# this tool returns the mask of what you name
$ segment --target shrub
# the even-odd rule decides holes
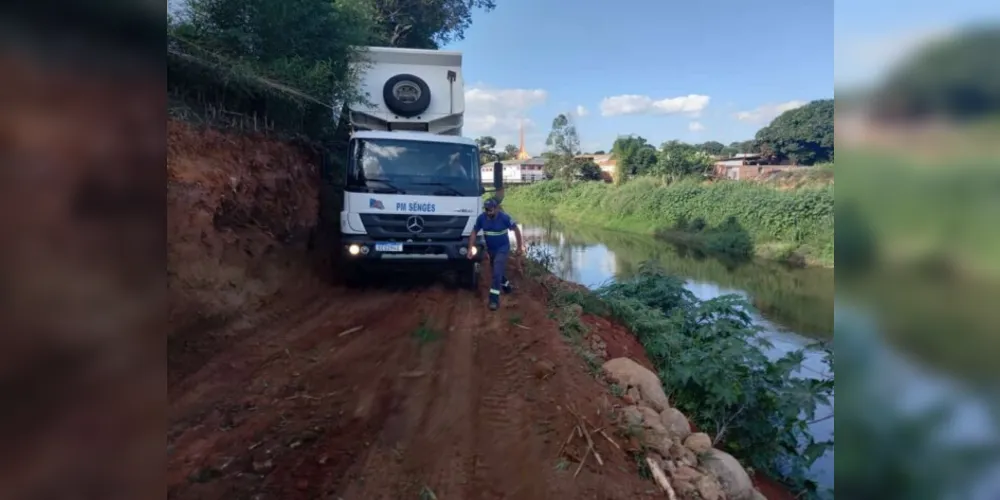
[[[632,279],[604,286],[596,292],[614,316],[630,328],[643,345],[672,401],[701,429],[723,442],[726,448],[750,466],[782,480],[803,493],[816,493],[816,485],[806,479],[806,472],[811,464],[832,446],[833,442],[815,442],[807,430],[819,404],[828,404],[833,392],[833,378],[822,380],[804,379],[794,376],[804,360],[804,351],[794,351],[775,361],[768,360],[763,349],[770,346],[762,339],[749,313],[750,307],[741,297],[732,295],[701,301],[685,288],[682,280],[666,274],[654,264],[646,263]],[[832,373],[832,350],[827,349],[827,361]]]

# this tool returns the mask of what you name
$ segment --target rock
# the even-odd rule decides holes
[[[753,493],[753,500],[768,500],[766,496],[758,490],[754,490]]]
[[[254,460],[252,463],[252,470],[259,474],[263,474],[268,472],[275,467],[271,459],[267,459],[265,460]]]
[[[541,360],[536,362],[534,366],[535,376],[540,379],[545,379],[551,376],[555,373],[555,366],[552,362],[545,360]]]
[[[694,483],[704,474],[692,467],[684,465],[676,466],[676,471],[674,471],[672,475],[673,479],[680,481],[685,481]]]
[[[698,458],[695,453],[681,444],[679,440],[673,440],[668,451],[670,458],[677,461],[682,464],[690,467],[694,467],[698,465]]]
[[[711,438],[705,433],[698,432],[690,435],[684,440],[684,446],[699,455],[707,452],[712,449],[713,444]]]
[[[723,488],[718,480],[714,477],[710,475],[703,475],[695,482],[695,486],[702,500],[726,500],[730,498],[725,495]]]
[[[673,437],[678,439],[683,440],[691,434],[689,422],[685,415],[675,408],[667,408],[660,413],[660,419],[662,424]]]
[[[750,478],[740,463],[733,457],[727,453],[717,449],[710,449],[702,459],[702,466],[711,474],[717,478],[727,499],[732,500],[752,500],[754,496],[754,487]]]
[[[664,456],[669,456],[670,447],[672,443],[669,433],[662,425],[659,418],[659,414],[650,408],[643,406],[627,406],[623,410],[628,424],[640,427],[642,435],[640,440],[643,445],[654,450]]]
[[[641,398],[639,391],[634,387],[628,389],[623,399],[629,404],[637,404],[640,402]]]
[[[669,401],[663,389],[659,379],[654,373],[629,358],[615,358],[604,363],[603,368],[605,372],[613,381],[626,388],[634,387],[638,389],[643,403],[648,405],[656,411],[660,412],[670,407]]]

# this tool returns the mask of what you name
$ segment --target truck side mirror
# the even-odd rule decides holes
[[[493,180],[494,188],[497,190],[503,189],[503,165],[500,161],[494,163],[493,174]]]

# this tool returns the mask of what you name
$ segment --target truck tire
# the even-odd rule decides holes
[[[470,262],[468,263],[461,263],[456,268],[457,281],[462,288],[473,291],[478,291],[479,277],[480,273],[479,264],[474,262]]]
[[[383,98],[387,107],[394,113],[400,116],[409,118],[421,114],[429,107],[431,99],[431,91],[425,81],[415,75],[407,74],[398,74],[388,79],[383,88]]]
[[[365,274],[361,266],[353,265],[345,265],[341,270],[343,284],[348,288],[354,289],[361,288],[364,284]]]

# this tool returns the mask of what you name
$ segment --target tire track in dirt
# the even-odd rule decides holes
[[[358,475],[365,475],[364,471],[378,471],[378,482],[354,482],[340,495],[344,498],[398,498],[404,494],[417,496],[426,488],[442,498],[465,498],[464,491],[469,484],[471,420],[469,413],[471,377],[474,367],[471,353],[472,325],[476,319],[466,292],[456,296],[440,289],[433,289],[418,300],[416,307],[420,310],[420,317],[433,317],[430,327],[438,331],[441,336],[420,347],[416,366],[402,373],[394,390],[394,398],[398,403],[393,414],[387,419],[382,433],[363,463],[357,464]],[[442,451],[428,454],[433,448]],[[450,305],[442,311],[442,304]]]
[[[537,468],[537,462],[532,455],[534,441],[527,431],[532,427],[524,400],[525,384],[530,376],[519,341],[521,330],[513,327],[509,316],[518,302],[510,299],[500,311],[487,319],[488,325],[480,337],[480,344],[477,354],[478,369],[476,375],[480,397],[477,407],[475,448],[478,453],[475,472],[475,482],[483,498],[545,498],[545,476]],[[519,477],[517,482],[504,481],[504,478]]]
[[[253,335],[234,347],[231,352],[217,357],[185,381],[190,391],[177,390],[178,396],[172,400],[173,439],[171,445],[176,458],[168,470],[168,482],[175,484],[210,460],[203,456],[203,449],[225,449],[234,455],[247,454],[246,445],[256,442],[266,443],[268,432],[303,432],[283,424],[289,415],[317,415],[318,424],[328,426],[336,417],[348,412],[346,404],[314,406],[307,403],[319,400],[337,380],[348,380],[351,361],[369,364],[365,358],[383,353],[361,345],[369,328],[342,338],[338,334],[360,323],[373,323],[373,334],[378,335],[381,329],[376,321],[392,319],[384,313],[394,301],[402,300],[399,293],[379,292],[352,299],[345,295],[334,295],[318,301],[317,313],[302,323],[270,325],[268,331]],[[377,384],[383,379],[373,378],[368,382],[376,386],[355,387],[353,392],[371,396],[364,398],[353,398],[354,406],[350,411],[362,416],[380,403],[373,397],[387,392]],[[332,350],[342,361],[330,364],[325,358]],[[348,421],[350,432],[361,432],[365,426]],[[207,492],[205,498],[227,498],[226,494],[214,495]],[[314,359],[303,359],[311,353],[303,351],[311,348]],[[345,351],[338,356],[337,349]]]
[[[548,498],[633,498],[649,487],[622,455],[602,469],[591,463],[577,476],[556,467],[556,451],[574,421],[559,405],[573,400],[580,410],[595,411],[595,396],[607,391],[583,369],[580,359],[566,346],[536,289],[508,298],[499,312],[486,310],[485,289],[475,293],[432,287],[423,289],[367,290],[362,293],[333,290],[310,305],[314,317],[296,315],[253,333],[185,380],[183,387],[172,388],[171,424],[175,431],[168,459],[168,498],[251,498],[258,500],[336,498],[347,500],[418,498],[427,490],[441,499]],[[537,359],[548,359],[560,367],[554,377],[537,378],[534,367]],[[418,335],[416,331],[424,320],[437,335]],[[361,324],[364,329],[341,336],[341,332]],[[513,315],[519,316],[524,327],[514,327]],[[178,419],[185,415],[201,415],[199,419]]]

